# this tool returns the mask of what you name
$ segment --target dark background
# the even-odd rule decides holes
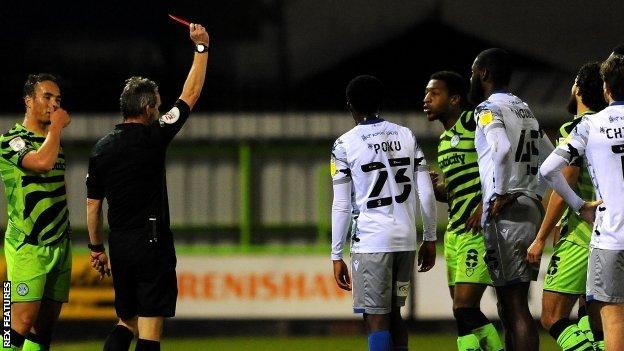
[[[3,83],[0,87],[0,113],[22,113],[21,89],[28,72],[51,72],[62,77],[65,108],[75,112],[116,112],[123,80],[133,75],[144,75],[158,82],[165,105],[173,102],[179,93],[192,58],[193,48],[186,29],[166,18],[168,12],[205,25],[210,33],[212,50],[205,90],[197,108],[201,111],[255,111],[342,110],[344,106],[344,87],[353,76],[364,73],[376,75],[386,84],[388,98],[385,108],[395,110],[420,110],[423,87],[432,71],[452,68],[467,76],[476,53],[494,45],[507,48],[515,55],[519,69],[529,73],[514,84],[520,95],[525,91],[542,91],[535,103],[563,105],[576,68],[580,63],[605,56],[622,38],[623,29],[613,20],[623,4],[607,2],[557,1],[547,3],[502,1],[491,4],[486,1],[465,2],[453,1],[386,2],[372,1],[243,0],[213,1],[21,1],[3,1],[0,11],[1,39],[0,62],[3,68]],[[414,9],[413,22],[389,29],[401,7]],[[364,32],[360,38],[349,31],[360,31],[369,21],[382,39],[371,40]],[[340,23],[327,29],[328,16]],[[320,62],[318,52],[335,58]],[[321,30],[326,40],[312,36]],[[312,37],[314,41],[306,46],[300,44]],[[528,83],[532,80],[540,81],[538,88]],[[380,11],[380,3],[385,4],[387,11]]]

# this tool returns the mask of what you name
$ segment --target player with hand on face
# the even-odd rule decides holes
[[[56,76],[43,73],[29,76],[24,87],[25,116],[22,123],[17,123],[11,130],[0,136],[0,174],[5,187],[8,215],[8,220],[4,243],[8,279],[11,283],[11,345],[13,349],[34,350],[45,350],[49,348],[54,327],[60,314],[62,304],[68,301],[70,285],[72,258],[70,236],[71,232],[65,183],[65,156],[60,142],[62,131],[71,121],[67,112],[61,108],[61,93]]]

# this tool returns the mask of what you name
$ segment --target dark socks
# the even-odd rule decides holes
[[[107,338],[104,345],[104,351],[128,351],[131,343],[135,335],[127,328],[121,325],[116,325]]]
[[[157,341],[142,339],[138,339],[136,346],[135,351],[160,351],[160,343],[161,342]]]
[[[457,322],[458,336],[462,336],[467,335],[473,333],[474,329],[481,327],[489,323],[489,321],[485,315],[477,308],[457,308],[452,311]]]

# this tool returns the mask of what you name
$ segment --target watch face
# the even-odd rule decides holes
[[[206,47],[204,44],[197,44],[196,47],[196,51],[200,53],[201,53],[205,52],[207,48]]]

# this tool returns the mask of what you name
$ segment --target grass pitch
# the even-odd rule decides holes
[[[303,337],[235,337],[203,338],[188,338],[182,339],[168,338],[163,341],[161,346],[162,350],[184,350],[255,351],[316,351],[320,350],[343,351],[367,350],[367,341],[365,335],[353,335],[349,336]],[[456,350],[456,336],[449,334],[410,334],[409,349],[413,351],[451,351]],[[75,343],[59,343],[52,346],[55,351],[101,351],[103,340],[97,342]],[[560,350],[548,334],[540,334],[540,351],[556,351]],[[134,351],[134,345],[129,349]]]

